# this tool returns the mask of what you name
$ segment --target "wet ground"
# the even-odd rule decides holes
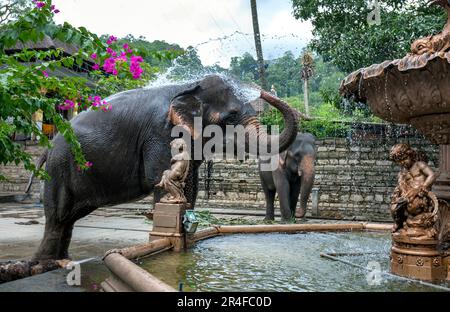
[[[110,274],[102,263],[101,258],[107,250],[114,248],[120,248],[147,242],[153,224],[142,214],[148,209],[148,205],[136,204],[125,204],[113,207],[101,208],[76,223],[69,252],[73,260],[77,261],[91,259],[81,265],[81,287],[68,286],[65,280],[70,271],[63,269],[9,283],[0,284],[0,291],[97,291],[100,283]],[[29,259],[37,249],[43,235],[45,220],[42,205],[24,204],[0,204],[0,261],[24,259]],[[214,217],[231,221],[260,222],[264,217],[264,210],[248,210],[209,209]],[[337,221],[318,220],[308,219],[306,223],[328,223]]]

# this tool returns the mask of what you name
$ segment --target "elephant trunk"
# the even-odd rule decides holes
[[[315,167],[314,165],[315,159],[314,155],[305,155],[302,160],[299,166],[299,173],[301,180],[301,186],[299,199],[300,203],[300,207],[296,210],[295,215],[298,218],[302,218],[305,216],[307,208],[307,203],[314,183],[315,175]]]
[[[269,155],[273,155],[278,154],[286,150],[293,142],[296,138],[298,130],[299,118],[302,117],[308,118],[306,116],[302,116],[299,112],[291,108],[287,103],[267,92],[262,90],[260,97],[266,101],[281,112],[284,119],[285,128],[280,135],[269,135],[261,125],[259,121],[256,117],[251,117],[242,122],[246,131],[245,142],[247,152],[250,143],[255,143],[257,139],[259,144],[263,144],[268,147],[266,150]],[[274,151],[272,146],[274,142],[278,142],[278,149]],[[260,149],[259,147],[257,154],[260,155]]]

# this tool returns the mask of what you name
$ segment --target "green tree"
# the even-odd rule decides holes
[[[284,97],[288,97],[300,94],[302,90],[301,79],[300,65],[294,56],[292,52],[286,51],[283,56],[270,62],[267,71],[267,79],[270,86],[274,85],[278,96]]]
[[[92,164],[85,159],[81,147],[69,122],[63,118],[59,109],[77,106],[81,108],[89,107],[95,110],[102,109],[106,113],[112,107],[100,98],[118,91],[145,85],[156,70],[138,56],[125,51],[112,40],[109,45],[83,27],[74,27],[67,23],[55,25],[53,18],[56,12],[51,0],[43,0],[35,3],[20,15],[1,26],[0,39],[0,164],[14,163],[18,164],[22,162],[27,170],[32,170],[40,176],[46,176],[43,171],[37,172],[30,154],[24,152],[21,146],[13,140],[14,133],[33,134],[40,139],[40,145],[50,148],[51,144],[31,116],[40,110],[50,122],[54,124],[70,145],[77,165],[82,169],[88,169]],[[9,52],[8,48],[17,47],[18,42],[26,46],[34,46],[29,43],[41,41],[46,37],[64,42],[69,45],[79,47],[78,51],[71,55],[66,53],[61,49],[35,50],[26,48],[19,52]],[[95,88],[88,87],[88,79],[79,75],[61,77],[47,74],[66,68],[75,71],[85,70],[90,72],[91,79],[95,82]],[[111,73],[105,74],[107,61],[115,68]],[[96,66],[103,66],[104,71],[96,70]],[[117,58],[113,57],[113,53],[117,53]]]
[[[257,83],[259,79],[259,74],[257,61],[253,57],[250,53],[246,52],[240,57],[232,57],[230,64],[230,72],[239,79],[246,82],[253,82]]]
[[[379,0],[381,23],[377,25],[369,25],[367,18],[372,9],[366,0],[292,0],[294,16],[298,19],[311,21],[314,27],[313,33],[315,38],[312,40],[311,47],[323,57],[325,61],[334,63],[341,71],[350,72],[362,67],[392,59],[403,57],[410,50],[410,45],[414,39],[439,32],[442,28],[446,20],[445,15],[439,8],[426,6],[428,0],[409,1],[401,0]]]
[[[0,0],[0,26],[6,24],[7,22],[17,18],[31,8],[33,4],[31,0]]]
[[[201,61],[197,51],[194,47],[190,46],[184,51],[184,53],[175,59],[175,63],[170,73],[169,77],[173,79],[185,79],[196,78],[204,72],[204,67]]]

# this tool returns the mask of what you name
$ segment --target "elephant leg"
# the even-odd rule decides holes
[[[314,165],[315,157],[311,155],[307,155],[303,157],[301,162],[302,172],[301,180],[300,199],[300,206],[296,211],[295,216],[302,219],[305,215],[307,210],[307,205],[310,194],[312,190],[315,178],[315,170]]]
[[[293,219],[296,212],[296,209],[299,197],[301,187],[300,180],[300,178],[298,182],[296,181],[290,184],[290,197],[289,195],[290,201],[290,206],[291,216]]]
[[[274,178],[279,198],[280,203],[280,207],[282,222],[291,222],[292,218],[292,213],[290,207],[290,186],[287,180],[283,175],[282,177]]]
[[[263,190],[265,194],[266,204],[266,215],[264,220],[271,221],[275,220],[274,219],[274,202],[276,193],[277,192],[273,190],[269,190],[267,187],[263,186]]]

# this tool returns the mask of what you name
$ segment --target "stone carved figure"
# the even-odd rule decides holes
[[[185,182],[189,171],[190,161],[190,156],[188,152],[186,142],[182,139],[176,139],[171,142],[172,151],[179,153],[172,157],[171,162],[171,169],[164,171],[161,181],[156,186],[164,189],[168,193],[161,198],[160,202],[167,203],[186,203],[187,201],[184,194]]]
[[[431,188],[437,177],[433,170],[424,162],[420,154],[413,149],[408,144],[396,144],[391,150],[390,159],[403,167],[398,177],[398,185],[393,193],[391,207],[391,213],[395,223],[393,232],[417,239],[432,239],[437,238],[438,230],[436,224],[438,218],[439,202],[435,194],[431,192]]]
[[[447,52],[450,48],[450,21],[448,21],[441,33],[423,38],[418,39],[411,44],[411,50],[413,54],[421,55],[425,53]],[[450,14],[450,2],[447,0],[432,0],[429,4],[436,5],[443,7]]]

